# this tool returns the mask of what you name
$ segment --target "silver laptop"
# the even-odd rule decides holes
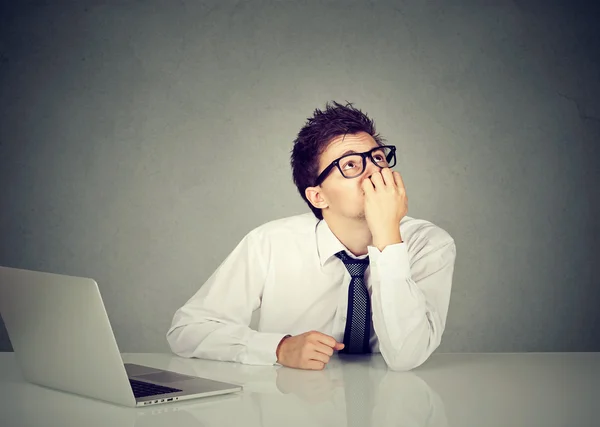
[[[115,338],[96,282],[92,279],[10,268],[0,266],[0,314],[3,319],[23,376],[29,382],[51,388],[131,407],[152,405],[242,391],[242,386],[216,381],[135,364],[124,364]]]

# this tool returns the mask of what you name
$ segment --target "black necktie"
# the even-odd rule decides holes
[[[364,274],[369,264],[368,257],[364,259],[355,259],[348,256],[343,250],[335,254],[344,264],[351,276],[348,293],[348,304],[347,317],[344,338],[344,342],[345,346],[342,352],[352,354],[367,353],[371,352],[369,341],[370,337],[371,303],[364,278]]]

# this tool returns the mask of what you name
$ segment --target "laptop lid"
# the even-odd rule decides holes
[[[44,386],[127,406],[135,406],[136,402],[130,387],[129,380],[97,284],[93,279],[76,277],[4,267],[0,267],[0,314],[3,319],[23,376],[27,381]]]

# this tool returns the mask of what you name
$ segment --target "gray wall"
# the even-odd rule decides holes
[[[598,253],[599,177],[600,95],[598,31],[590,10],[567,2],[471,1],[460,2],[215,1],[86,2],[4,5],[0,14],[0,265],[93,277],[98,281],[122,352],[168,352],[165,334],[175,310],[191,296],[248,231],[266,221],[308,211],[292,183],[288,157],[292,142],[307,116],[328,100],[351,101],[375,118],[379,131],[399,148],[399,165],[410,199],[409,216],[431,220],[453,234],[459,250],[447,329],[439,352],[600,351]],[[0,350],[12,348],[0,323]]]

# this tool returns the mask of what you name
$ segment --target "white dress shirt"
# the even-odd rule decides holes
[[[204,284],[175,314],[166,339],[176,355],[260,365],[276,364],[276,348],[285,334],[295,335],[314,330],[329,335],[342,343],[346,321],[350,275],[336,253],[344,249],[349,256],[355,258],[334,235],[324,219],[319,221],[312,212],[268,222],[249,232]],[[405,216],[399,224],[403,242],[387,246],[381,251],[372,246],[368,246],[369,266],[364,274],[371,301],[371,347],[373,352],[379,352],[392,370],[409,370],[422,364],[440,344],[447,317],[456,252],[454,240],[446,231],[428,221]],[[249,327],[253,311],[261,308],[257,331]]]

